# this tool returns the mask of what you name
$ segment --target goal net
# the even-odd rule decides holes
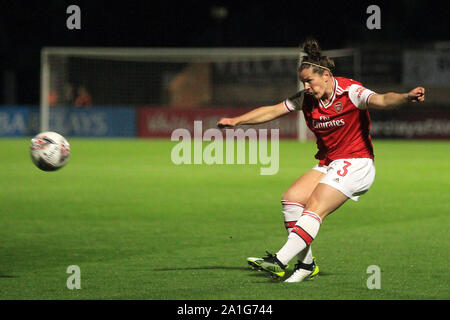
[[[300,50],[296,48],[115,48],[84,48],[63,47],[59,48],[44,48],[41,53],[41,82],[40,131],[56,131],[61,111],[70,108],[110,107],[108,108],[151,106],[183,108],[218,108],[253,107],[278,103],[302,88],[296,72]],[[347,77],[359,79],[360,73],[359,51],[355,49],[340,49],[323,52],[336,60],[336,73]],[[302,117],[302,113],[298,113],[297,133],[300,140],[305,140],[311,138]]]

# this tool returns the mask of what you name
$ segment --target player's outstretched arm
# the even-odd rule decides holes
[[[267,122],[277,118],[289,112],[283,103],[271,106],[265,106],[257,108],[246,113],[240,116],[232,118],[222,118],[216,123],[219,128],[233,127],[238,125],[242,125],[257,124]]]
[[[373,94],[369,99],[368,104],[370,108],[382,109],[389,108],[394,108],[402,105],[410,101],[415,102],[423,102],[425,99],[425,89],[422,87],[418,87],[407,93],[397,93],[391,92],[384,94]]]

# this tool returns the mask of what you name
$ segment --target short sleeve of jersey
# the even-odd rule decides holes
[[[351,101],[357,108],[362,109],[368,109],[368,105],[369,97],[372,95],[376,93],[360,85],[356,84],[353,84],[349,86],[348,90],[348,94]]]
[[[297,93],[284,101],[284,104],[288,111],[291,112],[301,110],[303,105],[304,95],[304,90],[302,90]]]

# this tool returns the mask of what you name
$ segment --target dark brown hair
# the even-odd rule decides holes
[[[310,38],[305,41],[302,45],[301,50],[305,54],[300,58],[298,70],[296,71],[300,72],[304,69],[312,67],[314,73],[319,73],[321,76],[325,70],[329,69],[330,73],[332,73],[332,71],[335,67],[334,60],[327,56],[322,55],[322,51],[319,45],[317,40]]]

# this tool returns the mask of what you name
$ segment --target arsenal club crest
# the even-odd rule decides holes
[[[335,106],[333,106],[336,113],[338,113],[342,112],[343,108],[343,106],[341,102],[337,102],[337,103],[333,105]]]

